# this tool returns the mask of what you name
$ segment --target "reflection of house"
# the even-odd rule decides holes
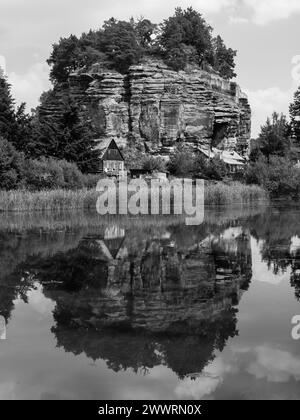
[[[104,238],[97,241],[100,247],[102,252],[106,257],[109,260],[121,259],[127,256],[127,250],[123,246],[125,238],[125,230],[121,228],[116,225],[110,227],[105,229]]]
[[[237,172],[241,169],[242,169],[246,162],[246,159],[238,154],[237,152],[233,151],[229,151],[221,150],[216,148],[208,149],[202,149],[202,148],[198,150],[203,154],[203,155],[209,159],[211,159],[215,157],[219,157],[227,166],[230,172]]]
[[[107,139],[102,141],[100,145],[98,146],[98,150],[100,150],[100,156],[101,162],[100,171],[108,175],[116,176],[117,175],[124,175],[125,169],[124,159],[121,152],[119,148],[114,140]]]

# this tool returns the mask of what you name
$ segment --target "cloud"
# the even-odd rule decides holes
[[[275,111],[279,113],[283,113],[288,116],[289,114],[289,105],[292,101],[294,91],[295,91],[294,87],[287,90],[283,90],[277,87],[268,87],[270,88],[255,90],[249,90],[245,89],[245,91],[248,96],[249,102],[251,106],[252,112],[252,137],[257,137],[260,131],[260,127],[265,123],[267,118]]]
[[[286,273],[274,274],[272,269],[269,268],[267,263],[262,260],[262,250],[264,243],[262,240],[258,242],[253,238],[251,240],[251,246],[253,266],[252,275],[252,281],[255,281],[269,284],[275,286],[280,284],[288,279],[290,275],[290,270],[289,268]]]
[[[175,390],[175,394],[176,394],[178,398],[183,399],[187,398],[190,399],[192,398],[196,400],[202,399],[204,396],[208,396],[214,392],[217,388],[217,387],[223,383],[223,379],[225,374],[233,370],[233,368],[225,364],[221,358],[216,359],[207,367],[204,370],[197,379],[186,378],[179,382]]]
[[[300,379],[300,359],[289,353],[289,352],[271,348],[266,346],[260,346],[255,349],[256,360],[249,365],[247,371],[258,379],[267,378],[267,381],[279,383],[288,382],[292,378],[298,382]]]
[[[300,0],[244,0],[244,4],[251,9],[253,13],[252,20],[255,24],[260,25],[265,25],[271,22],[289,18],[290,17],[297,13],[300,13]]]
[[[23,74],[19,74],[15,72],[8,73],[8,79],[12,86],[12,94],[15,99],[16,97],[17,104],[19,104],[26,101],[28,110],[37,106],[38,104],[40,95],[51,87],[49,79],[49,68],[46,64],[40,63],[36,63],[30,67],[28,71]]]
[[[39,314],[42,315],[47,315],[53,311],[55,307],[55,302],[50,299],[45,297],[43,293],[42,292],[42,288],[39,284],[36,289],[28,292],[27,296],[29,300],[30,307]]]
[[[6,60],[4,56],[0,55],[0,69],[4,72],[2,73],[6,74]]]
[[[234,24],[240,24],[249,23],[249,19],[246,18],[241,16],[230,16],[229,19],[229,23]]]

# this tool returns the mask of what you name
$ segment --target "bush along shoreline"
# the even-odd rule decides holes
[[[49,211],[53,212],[71,210],[85,210],[96,211],[96,205],[99,194],[95,188],[89,189],[85,188],[76,190],[62,189],[55,189],[36,191],[20,190],[0,191],[0,212],[18,212]],[[226,184],[222,182],[217,182],[213,183],[205,183],[205,205],[228,205],[235,204],[248,205],[259,202],[268,201],[268,195],[264,189],[256,185],[247,185],[236,182]]]

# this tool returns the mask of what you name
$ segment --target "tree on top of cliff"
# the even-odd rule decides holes
[[[230,79],[236,77],[236,73],[234,72],[235,64],[235,59],[237,52],[231,48],[227,48],[222,38],[218,35],[217,37],[213,39],[213,65],[214,69],[220,73],[225,79]]]
[[[69,74],[77,68],[79,63],[78,61],[79,53],[79,43],[78,38],[74,35],[72,35],[67,38],[61,38],[59,43],[53,44],[53,49],[49,59],[48,58],[47,63],[51,66],[50,77],[51,82],[59,81],[57,82],[63,82],[67,81]]]
[[[107,20],[99,30],[86,32],[79,38],[73,35],[67,38],[61,38],[59,42],[53,45],[53,50],[47,62],[51,67],[50,78],[53,83],[62,83],[67,81],[70,73],[80,68],[87,70],[95,63],[99,62],[105,68],[114,69],[122,73],[126,73],[131,65],[138,64],[145,55],[162,57],[173,69],[178,70],[184,69],[189,62],[204,67],[208,64],[217,70],[222,77],[229,79],[235,76],[234,70],[235,64],[234,59],[237,52],[225,46],[224,42],[220,36],[213,38],[212,30],[200,13],[191,8],[185,10],[177,8],[174,15],[165,20],[161,25],[157,26],[149,20],[142,17],[136,21],[132,18],[128,21],[119,21],[114,18]]]
[[[290,106],[290,112],[291,122],[292,132],[295,139],[298,144],[300,144],[300,86],[296,92],[295,92],[294,96],[294,100],[293,102]]]
[[[188,62],[193,62],[200,65],[205,61],[213,64],[212,43],[212,28],[207,24],[202,15],[190,7],[186,11],[180,8],[176,8],[174,16],[167,18],[161,25],[161,33],[158,40],[163,54],[170,65],[176,69],[183,69]]]
[[[137,23],[133,22],[135,27],[136,32],[138,35],[140,44],[144,50],[149,52],[152,49],[153,45],[153,38],[155,35],[157,29],[157,25],[152,23],[151,21],[142,17],[138,20],[138,22]]]
[[[116,69],[122,73],[126,71],[129,67],[131,65],[139,62],[142,56],[143,52],[141,45],[139,45],[136,31],[133,22],[118,21],[113,18],[105,22],[103,28],[102,44],[101,47],[103,51]]]
[[[162,54],[170,66],[176,70],[183,70],[188,63],[194,63],[200,66],[204,66],[209,63],[223,78],[230,79],[236,76],[234,72],[236,51],[226,47],[224,42],[220,36],[212,38],[212,27],[208,25],[200,13],[191,8],[184,10],[177,8],[174,15],[163,22],[161,26],[161,32],[158,41]]]

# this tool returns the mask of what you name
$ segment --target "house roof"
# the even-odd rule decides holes
[[[103,159],[105,154],[110,147],[111,145],[116,147],[112,147],[114,148],[117,148],[123,160],[124,160],[124,158],[115,140],[113,139],[107,138],[102,140],[96,145],[95,150],[99,150],[100,151],[99,158],[102,159]]]
[[[208,149],[200,148],[199,151],[203,153],[206,157],[211,158],[215,158],[213,157],[218,156],[226,163],[232,165],[244,165],[245,163],[245,158],[239,155],[237,152],[233,151],[229,151],[221,150],[216,148],[212,148],[212,150]]]

